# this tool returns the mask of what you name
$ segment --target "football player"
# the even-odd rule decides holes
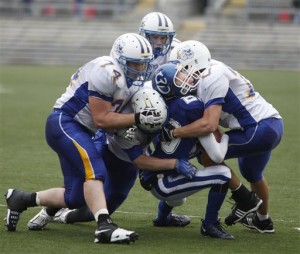
[[[162,13],[158,12],[151,12],[143,17],[141,21],[139,30],[139,34],[146,38],[150,43],[152,47],[154,56],[153,60],[151,62],[153,69],[152,75],[149,77],[152,78],[155,70],[161,65],[167,63],[172,49],[181,42],[175,38],[176,34],[174,27],[172,22],[168,16]]]
[[[191,124],[178,128],[173,128],[165,129],[165,136],[168,141],[176,138],[195,137],[208,134],[216,130],[219,124],[224,127],[229,129],[227,133],[229,136],[229,147],[225,159],[234,158],[238,158],[239,168],[242,175],[251,185],[251,187],[263,201],[262,205],[256,213],[250,214],[256,206],[254,201],[253,205],[239,202],[236,195],[236,190],[232,190],[232,198],[237,202],[232,212],[225,220],[226,225],[232,225],[240,221],[247,227],[254,229],[261,233],[274,233],[273,223],[269,214],[269,189],[268,184],[264,176],[264,171],[269,160],[273,149],[278,145],[283,134],[283,121],[278,111],[257,92],[255,90],[251,82],[239,73],[222,62],[211,59],[211,55],[208,49],[205,45],[197,41],[191,40],[182,43],[176,46],[171,53],[170,60],[179,61],[183,67],[189,70],[194,69],[201,77],[198,85],[197,96],[204,102],[205,106],[204,116]],[[238,189],[245,188],[242,184]]]

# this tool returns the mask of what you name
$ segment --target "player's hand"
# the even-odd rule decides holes
[[[170,142],[175,139],[177,139],[173,136],[173,132],[176,127],[170,122],[169,121],[166,125],[166,126],[163,127],[162,132],[162,141],[165,142]]]
[[[125,133],[125,138],[130,141],[131,141],[136,138],[135,137],[136,132],[135,132],[137,128],[136,126],[131,126],[133,127],[128,128]]]
[[[149,124],[158,125],[163,124],[163,117],[162,117],[160,112],[157,112],[156,108],[145,108],[144,110],[138,113],[135,113],[135,120],[136,124],[145,124],[145,125]]]
[[[175,169],[178,173],[182,174],[189,179],[190,179],[194,178],[196,173],[198,169],[192,164],[187,160],[181,159],[177,159],[175,165]]]

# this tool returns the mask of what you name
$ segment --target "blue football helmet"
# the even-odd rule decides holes
[[[200,76],[197,72],[189,71],[182,67],[182,65],[178,62],[169,62],[162,65],[156,70],[152,79],[152,84],[154,89],[158,91],[163,97],[166,100],[170,100],[178,98],[196,93],[198,81]]]

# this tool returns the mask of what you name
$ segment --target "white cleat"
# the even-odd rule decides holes
[[[28,222],[27,226],[29,230],[43,230],[48,223],[49,222],[53,220],[53,216],[49,216],[46,211],[46,208],[44,208]]]
[[[68,214],[73,211],[73,209],[63,208],[59,210],[55,215],[53,219],[54,222],[62,223],[66,224],[67,222],[67,220],[66,219]]]

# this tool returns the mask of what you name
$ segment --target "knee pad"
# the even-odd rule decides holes
[[[175,207],[183,205],[186,201],[186,198],[181,198],[183,199],[178,199],[166,201],[167,204],[172,207]]]

